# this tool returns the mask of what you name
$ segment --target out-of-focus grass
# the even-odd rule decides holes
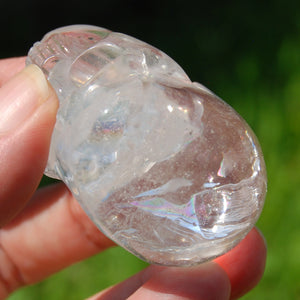
[[[282,79],[278,84],[272,84],[268,89],[262,83],[259,88],[260,102],[257,113],[250,121],[258,135],[264,152],[268,173],[268,192],[264,210],[258,224],[265,235],[268,246],[268,256],[265,275],[257,288],[247,295],[244,299],[300,299],[300,172],[300,51],[299,37],[284,39],[277,53],[277,59],[274,63],[278,72]]]

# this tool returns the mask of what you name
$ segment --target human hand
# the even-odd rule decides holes
[[[41,71],[36,66],[30,66],[23,70],[25,58],[0,60],[0,217],[0,277],[0,299],[3,299],[19,287],[37,282],[75,262],[79,261],[114,245],[111,241],[100,232],[90,220],[63,184],[57,184],[36,190],[43,173],[47,160],[51,135],[55,121],[58,101],[54,92],[45,79]],[[90,300],[117,299],[177,299],[236,299],[250,290],[258,283],[264,271],[266,252],[264,240],[257,230],[253,229],[239,245],[229,252],[213,261],[190,268],[175,268],[151,266],[121,283],[97,294]]]

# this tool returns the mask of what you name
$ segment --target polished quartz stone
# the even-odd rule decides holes
[[[257,139],[245,121],[228,105],[200,84],[191,82],[180,66],[160,50],[129,36],[93,26],[77,25],[58,29],[49,33],[31,48],[26,62],[37,64],[43,71],[59,97],[60,106],[52,139],[46,174],[64,181],[92,220],[108,237],[137,256],[151,263],[175,266],[189,266],[214,258],[230,250],[246,235],[256,222],[262,210],[266,189],[266,173],[263,157]]]

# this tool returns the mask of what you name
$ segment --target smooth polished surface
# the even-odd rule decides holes
[[[168,56],[152,46],[120,33],[114,33],[102,28],[84,25],[76,25],[58,29],[49,33],[29,51],[27,62],[37,64],[43,71],[54,88],[60,100],[60,107],[53,135],[46,174],[64,181],[95,224],[110,238],[139,257],[152,263],[177,266],[193,265],[221,255],[232,248],[246,235],[256,222],[262,209],[266,190],[266,171],[259,144],[250,128],[233,109],[200,84],[191,82],[182,69]]]

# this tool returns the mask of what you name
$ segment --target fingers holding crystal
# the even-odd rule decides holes
[[[0,151],[1,152],[0,161],[1,168],[0,175],[2,186],[0,193],[0,227],[11,219],[22,209],[37,187],[42,176],[46,164],[51,135],[55,121],[58,103],[55,93],[48,85],[44,75],[38,67],[34,65],[30,65],[5,83],[0,90],[0,112],[1,116],[0,125],[0,138],[1,142]],[[9,61],[12,65],[15,61]]]
[[[18,288],[21,285],[27,285],[39,281],[52,274],[74,263],[97,253],[113,245],[113,243],[101,233],[82,210],[78,203],[63,184],[57,184],[41,189],[37,192],[27,207],[7,226],[2,228],[0,232],[0,274],[5,274],[7,282],[11,290]]]
[[[267,250],[266,242],[262,234],[257,228],[253,228],[247,236],[233,249],[224,255],[215,260],[226,272],[229,278],[231,285],[231,299],[238,299],[256,286],[263,275],[265,269]]]
[[[167,297],[169,299],[232,299],[237,299],[254,287],[260,279],[264,271],[266,256],[266,246],[262,235],[254,228],[239,245],[213,262],[206,263],[195,267],[187,268],[169,268],[157,266],[151,266],[121,283],[109,288],[88,299],[91,300],[104,300],[118,298],[119,294],[128,299],[150,299]]]

